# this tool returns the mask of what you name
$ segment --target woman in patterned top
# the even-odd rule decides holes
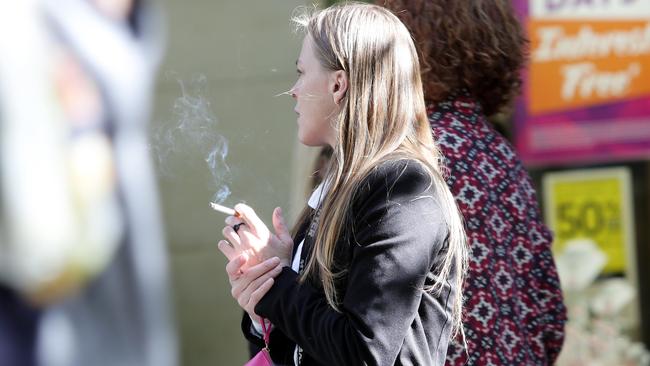
[[[227,268],[233,295],[248,314],[243,319],[243,331],[249,340],[262,344],[256,329],[261,317],[273,323],[269,343],[272,359],[279,365],[443,365],[450,338],[459,330],[462,301],[460,292],[466,257],[465,238],[459,211],[441,173],[438,150],[431,136],[424,101],[416,50],[408,31],[392,13],[379,6],[347,2],[301,18],[298,23],[304,27],[306,34],[297,64],[299,77],[291,92],[296,102],[299,141],[308,146],[332,146],[333,152],[323,183],[312,195],[295,236],[290,236],[277,209],[273,217],[275,233],[271,233],[250,208],[240,204],[235,207],[240,217],[227,217],[223,235],[229,240],[220,242],[219,249],[230,259]]]
[[[431,127],[444,156],[449,172],[447,181],[464,217],[470,252],[469,272],[464,287],[465,304],[463,321],[467,337],[467,349],[457,342],[450,344],[446,364],[453,365],[552,365],[562,347],[566,314],[556,269],[551,253],[552,235],[541,220],[535,192],[529,176],[508,141],[488,122],[487,117],[503,110],[519,92],[521,68],[525,61],[527,40],[508,0],[449,1],[445,0],[378,0],[397,15],[412,33],[421,58],[423,83]]]

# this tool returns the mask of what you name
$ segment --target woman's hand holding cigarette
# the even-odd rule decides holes
[[[218,246],[221,252],[231,261],[243,255],[246,260],[243,268],[249,268],[266,260],[274,257],[278,257],[282,266],[290,266],[293,246],[293,241],[283,218],[281,209],[279,207],[274,210],[272,219],[275,233],[270,232],[266,225],[261,221],[252,208],[244,204],[235,205],[235,210],[239,215],[226,217],[226,225],[222,232],[228,241],[221,241]],[[234,225],[239,225],[237,232],[233,229]]]
[[[231,286],[231,294],[242,308],[255,320],[260,319],[254,312],[255,307],[259,301],[271,288],[275,277],[281,273],[282,267],[290,265],[293,243],[279,207],[274,210],[272,219],[275,233],[271,233],[249,205],[239,204],[235,206],[236,215],[226,218],[226,226],[223,230],[224,235],[229,241],[221,240],[218,245],[220,250],[229,260],[226,268]],[[234,225],[239,225],[237,230],[233,229]]]

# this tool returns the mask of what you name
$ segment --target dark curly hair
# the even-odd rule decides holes
[[[512,8],[509,0],[375,0],[395,13],[411,32],[419,52],[425,97],[427,104],[439,102],[459,91],[465,89],[481,103],[485,114],[489,116],[501,111],[519,93],[521,84],[520,70],[528,56],[528,41],[520,24]]]

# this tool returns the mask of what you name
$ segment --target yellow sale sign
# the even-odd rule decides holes
[[[626,168],[608,168],[604,169],[574,170],[545,174],[543,181],[546,220],[554,235],[553,249],[556,254],[562,252],[567,241],[574,239],[591,239],[607,255],[608,261],[604,269],[604,273],[624,273],[627,268],[627,259],[634,240],[630,171]]]

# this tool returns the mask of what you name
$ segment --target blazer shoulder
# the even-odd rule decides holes
[[[406,197],[432,193],[433,184],[431,175],[421,162],[411,159],[400,159],[382,162],[375,167],[362,182],[358,192],[360,197],[381,193],[385,197],[397,199],[402,196]]]

